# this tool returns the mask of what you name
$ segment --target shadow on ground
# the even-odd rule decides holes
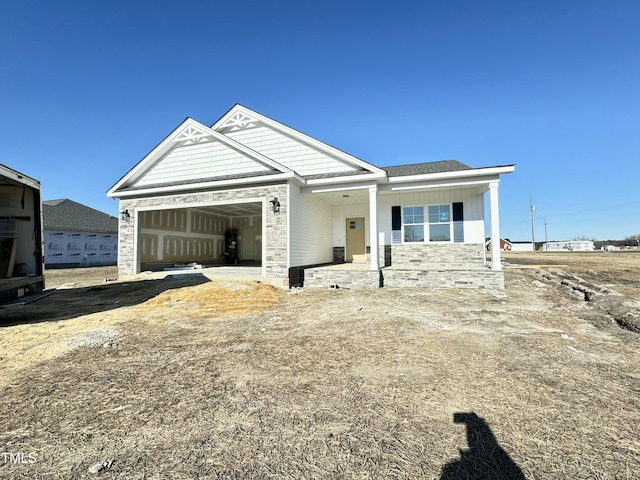
[[[474,412],[468,413],[454,413],[454,423],[465,423],[467,431],[468,450],[460,450],[460,460],[448,463],[443,469],[440,476],[440,480],[457,480],[461,479],[476,480],[527,480],[519,466],[513,461],[505,450],[499,445],[488,424]]]
[[[7,305],[0,308],[0,327],[6,327],[15,325],[51,321],[63,320],[89,314],[140,304],[154,297],[167,290],[202,284],[210,281],[207,277],[201,274],[178,275],[168,275],[164,279],[145,280],[101,285],[82,288],[61,289],[52,294],[34,302],[21,305]]]

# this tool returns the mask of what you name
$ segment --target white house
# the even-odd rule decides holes
[[[129,275],[179,262],[199,262],[206,266],[224,263],[260,265],[264,279],[277,285],[342,286],[377,288],[382,285],[402,285],[496,287],[504,286],[500,260],[498,189],[501,175],[514,172],[514,165],[473,168],[453,160],[386,167],[375,166],[238,104],[210,127],[188,118],[108,190],[108,196],[120,199],[119,251],[118,260],[120,275]],[[491,264],[486,266],[484,196],[489,192],[492,250]]]
[[[511,251],[516,252],[533,252],[534,248],[532,242],[522,241],[512,241],[511,244]]]
[[[588,251],[594,251],[595,249],[594,242],[586,240],[575,240],[571,241],[558,241],[546,242],[543,247],[544,251]]]
[[[500,250],[502,251],[506,251],[508,252],[512,250],[512,244],[510,240],[502,238],[500,238]],[[488,239],[485,244],[487,251],[491,251],[491,239]]]

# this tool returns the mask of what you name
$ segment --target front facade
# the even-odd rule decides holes
[[[107,195],[120,199],[119,252],[119,274],[130,275],[182,263],[260,265],[264,279],[278,285],[326,286],[337,281],[354,287],[387,285],[472,286],[500,286],[502,277],[499,249],[493,250],[491,264],[486,266],[484,196],[489,193],[492,238],[499,239],[498,190],[500,175],[514,171],[513,165],[473,169],[455,160],[379,168],[237,104],[210,128],[189,117],[111,188]],[[350,268],[325,270],[322,265],[348,263]],[[358,284],[357,278],[370,279]],[[477,276],[484,280],[469,281]]]

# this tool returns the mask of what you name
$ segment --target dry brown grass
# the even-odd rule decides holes
[[[100,478],[414,479],[489,478],[564,479],[633,479],[640,470],[640,336],[617,327],[595,304],[579,300],[541,281],[534,270],[508,270],[506,292],[400,290],[384,289],[370,293],[342,290],[283,292],[262,284],[212,282],[168,290],[138,304],[45,323],[0,328],[0,342],[37,330],[20,352],[2,355],[5,365],[46,343],[54,344],[99,330],[119,332],[114,346],[78,346],[34,363],[22,362],[22,368],[0,378],[1,446],[7,452],[36,452],[35,464],[0,464],[1,478],[91,478],[87,468],[98,462],[112,461]],[[454,414],[473,412],[485,420],[454,424]],[[55,295],[40,301],[39,309],[55,308]]]

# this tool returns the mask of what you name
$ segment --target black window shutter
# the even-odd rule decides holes
[[[462,221],[464,220],[463,211],[463,205],[462,201],[457,203],[453,203],[453,220],[454,222],[458,221]]]
[[[394,231],[401,230],[401,223],[402,225],[401,218],[401,207],[399,206],[392,206],[392,230]]]
[[[463,202],[452,203],[453,211],[453,217],[454,243],[464,243],[464,223]]]

